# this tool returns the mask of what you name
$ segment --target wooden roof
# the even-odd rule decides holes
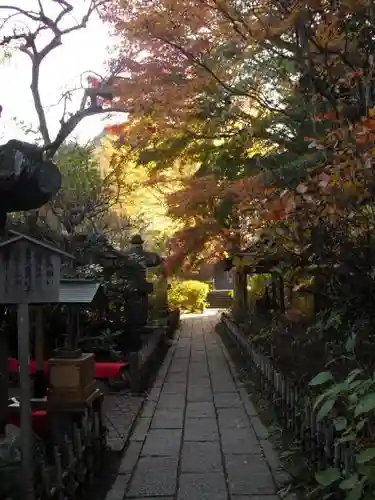
[[[58,254],[65,257],[73,260],[74,256],[64,251],[60,250],[60,249],[42,241],[16,231],[11,230],[7,232],[8,238],[4,239],[0,241],[0,249],[5,247],[16,243],[20,241],[25,240],[34,245],[41,247],[50,252]]]

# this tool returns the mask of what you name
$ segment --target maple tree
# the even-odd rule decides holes
[[[177,171],[182,164],[196,166],[194,175],[182,188],[168,197],[170,215],[184,222],[185,227],[179,230],[171,247],[170,258],[176,267],[186,258],[200,251],[201,258],[216,257],[229,245],[242,246],[241,236],[246,228],[243,217],[236,206],[242,195],[242,208],[251,199],[247,208],[254,207],[255,182],[247,182],[242,179],[249,170],[259,173],[259,165],[248,160],[273,147],[274,141],[270,140],[271,131],[260,123],[270,119],[271,110],[279,117],[282,104],[277,108],[270,95],[291,84],[285,67],[270,90],[264,94],[265,82],[272,83],[276,72],[275,54],[255,45],[250,46],[234,33],[229,22],[226,31],[218,24],[208,36],[199,34],[207,28],[206,12],[190,11],[185,23],[191,22],[197,38],[189,50],[195,54],[193,58],[162,37],[147,37],[148,26],[164,22],[163,29],[173,36],[170,23],[177,27],[180,4],[171,8],[178,18],[162,16],[157,22],[149,17],[150,9],[139,10],[140,17],[115,27],[126,33],[126,46],[123,51],[122,66],[130,76],[122,79],[119,91],[121,98],[132,111],[130,118],[125,124],[111,127],[111,131],[127,142],[140,163],[151,165],[159,171],[174,162]],[[134,51],[147,47],[148,56],[134,63]],[[214,66],[221,75],[219,80],[210,74],[210,65]],[[126,5],[120,4],[121,14],[127,15]],[[259,131],[250,130],[255,121],[259,126]],[[113,20],[114,12],[112,6],[108,16]],[[209,8],[209,19],[216,13]],[[245,89],[248,84],[254,89],[250,92]],[[245,189],[250,183],[254,185],[252,190]],[[242,48],[247,45],[245,56]],[[197,61],[204,56],[205,62]],[[140,28],[144,21],[147,25]],[[241,78],[237,85],[236,78]]]
[[[274,220],[290,217],[308,232],[309,226],[328,216],[334,218],[352,208],[354,201],[362,204],[369,195],[369,149],[371,145],[372,47],[371,9],[365,1],[356,4],[335,5],[329,2],[298,2],[283,4],[266,1],[247,4],[219,1],[141,1],[130,4],[120,0],[111,3],[105,15],[123,36],[122,67],[124,75],[119,84],[122,101],[131,109],[130,120],[116,132],[129,143],[141,162],[150,163],[159,169],[174,160],[200,165],[195,174],[181,190],[171,195],[169,200],[172,215],[186,219],[186,230],[177,235],[176,245],[182,259],[193,252],[191,245],[186,245],[194,233],[201,249],[210,244],[220,252],[232,242],[239,246],[241,237]],[[263,153],[253,155],[250,150],[263,145]]]

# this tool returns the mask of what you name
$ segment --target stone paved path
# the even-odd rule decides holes
[[[234,374],[234,368],[218,336],[213,330],[218,317],[212,314],[183,320],[181,331],[174,345],[170,350],[146,402],[121,464],[118,476],[105,500],[121,500],[126,499],[149,500],[153,497],[158,500],[278,500],[277,489],[279,484],[285,477],[270,443],[267,439],[267,431],[263,426],[246,392]]]

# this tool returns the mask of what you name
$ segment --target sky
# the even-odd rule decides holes
[[[105,74],[105,62],[108,58],[109,48],[114,46],[116,39],[110,35],[108,27],[101,22],[97,16],[93,16],[89,22],[87,28],[69,34],[64,37],[62,46],[55,49],[46,57],[41,67],[40,90],[43,103],[52,137],[57,132],[62,114],[62,106],[55,106],[64,91],[73,88],[80,83],[82,73],[89,71]],[[0,66],[0,103],[3,107],[3,112],[0,121],[0,144],[12,138],[34,142],[34,135],[25,134],[24,127],[37,127],[37,120],[30,89],[31,65],[28,57],[21,53],[14,53],[10,59]],[[105,122],[104,114],[84,119],[70,137],[85,142],[93,139],[102,132]],[[0,15],[4,15],[1,6],[8,5],[13,5],[37,10],[37,0],[0,0]],[[73,0],[74,10],[77,19],[87,4],[87,0]],[[42,0],[47,12],[54,12],[54,7],[51,0]],[[71,110],[77,109],[78,103],[83,94],[77,93],[75,101],[71,103]],[[106,123],[120,120],[118,116],[106,121]],[[68,19],[67,23],[74,23],[74,19]],[[20,17],[17,26],[21,25]]]

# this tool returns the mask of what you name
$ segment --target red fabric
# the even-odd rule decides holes
[[[8,372],[11,374],[17,374],[18,372],[18,360],[14,358],[8,358]],[[30,360],[29,365],[30,371],[30,375],[34,375],[36,372],[36,361],[34,360]],[[48,373],[48,362],[45,361],[43,364],[43,369],[45,374],[47,375]]]
[[[36,410],[32,412],[32,427],[35,434],[42,438],[46,438],[48,434],[49,430],[49,425],[47,412],[44,410]],[[10,413],[8,420],[8,424],[11,424],[17,427],[20,427],[20,417],[18,413]]]
[[[102,363],[97,362],[95,365],[95,378],[102,379],[108,379],[112,380],[119,377],[120,370],[128,365],[128,363],[122,362],[100,362]]]
[[[114,379],[118,378],[121,368],[125,367],[129,364],[125,362],[95,362],[95,378],[102,379]],[[8,358],[8,369],[9,373],[14,374],[18,374],[18,360],[14,358]],[[31,375],[35,374],[36,370],[36,363],[34,360],[30,360],[29,367],[30,365],[30,373]],[[44,373],[48,376],[48,362],[44,362]]]
[[[36,361],[34,360],[30,360],[29,367],[30,365],[30,373],[31,375],[35,374],[37,370],[36,369]],[[43,370],[46,376],[47,374],[48,376],[48,363],[49,362],[45,361],[43,363]]]
[[[8,358],[8,371],[10,374],[14,374],[18,373],[18,363],[17,359],[13,358]]]

